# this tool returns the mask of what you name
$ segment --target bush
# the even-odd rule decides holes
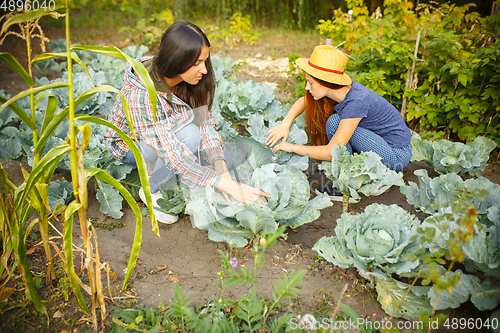
[[[472,141],[479,135],[490,137],[500,147],[500,122],[499,117],[500,101],[498,96],[500,68],[497,61],[500,57],[500,46],[496,39],[497,34],[492,26],[500,20],[500,13],[482,19],[478,13],[471,11],[474,4],[468,4],[463,6],[424,4],[414,9],[412,3],[406,0],[383,3],[386,7],[383,12],[377,10],[370,16],[362,1],[351,0],[347,1],[348,14],[339,9],[332,20],[321,20],[316,28],[333,40],[333,45],[341,44],[347,53],[355,57],[348,69],[353,79],[376,91],[392,102],[399,105],[404,98],[408,100],[406,111],[407,119],[415,127],[435,133],[445,128],[448,135],[453,134],[463,141]],[[413,64],[415,70],[406,83],[408,75]],[[417,57],[413,54],[418,43]]]

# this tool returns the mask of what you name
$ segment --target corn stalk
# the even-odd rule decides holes
[[[132,125],[130,111],[125,96],[112,86],[102,86],[89,90],[75,99],[73,92],[72,61],[76,62],[88,72],[85,66],[74,51],[78,49],[104,54],[129,61],[150,92],[150,100],[155,110],[156,104],[156,92],[147,72],[140,62],[131,58],[115,47],[98,46],[72,46],[70,42],[70,33],[69,8],[66,0],[66,12],[65,16],[67,49],[66,53],[45,53],[31,59],[31,43],[27,43],[28,57],[28,71],[10,54],[0,52],[0,57],[7,61],[16,72],[27,82],[30,88],[9,99],[1,98],[0,112],[9,107],[33,132],[34,167],[31,172],[22,171],[26,181],[18,187],[12,183],[6,171],[0,166],[0,179],[4,190],[0,199],[0,236],[3,243],[0,270],[0,298],[8,291],[7,283],[13,276],[15,269],[19,270],[23,279],[27,296],[39,310],[48,314],[36,290],[28,263],[26,249],[26,239],[35,224],[39,224],[46,253],[49,262],[47,276],[47,283],[55,283],[48,231],[48,221],[55,217],[55,212],[51,212],[48,203],[48,188],[54,172],[63,154],[70,154],[71,171],[74,199],[67,207],[61,206],[56,208],[57,213],[62,213],[64,253],[62,260],[68,277],[75,295],[75,301],[82,311],[92,317],[94,331],[99,331],[96,308],[101,307],[101,330],[105,329],[106,308],[101,277],[101,270],[106,264],[101,263],[98,250],[96,233],[88,223],[86,209],[88,205],[87,181],[91,177],[95,177],[117,188],[133,210],[136,216],[136,232],[125,279],[122,289],[124,290],[135,266],[142,240],[142,217],[138,205],[127,190],[104,170],[84,167],[84,154],[91,136],[90,122],[114,128],[131,149],[135,156],[142,185],[146,194],[150,193],[147,178],[146,165],[134,140],[103,119],[84,115],[75,116],[75,108],[88,98],[101,91],[113,91],[121,96],[128,122]],[[35,87],[31,67],[34,62],[54,57],[66,57],[68,66],[68,83],[61,82]],[[29,40],[35,26],[41,31],[37,36],[45,40],[41,29],[38,25],[38,20],[42,15],[60,16],[58,13],[40,11],[9,15],[1,28],[1,34],[13,34]],[[75,271],[72,245],[74,214],[78,215],[86,258],[85,264],[90,286],[85,285]],[[43,155],[45,145],[59,125],[69,119],[69,135],[67,141]],[[56,115],[57,101],[51,89],[69,88],[69,105]],[[42,125],[38,126],[35,119],[35,109],[45,97],[48,101]],[[15,103],[28,95],[31,99],[31,112],[27,113]],[[158,234],[158,226],[153,212],[152,198],[147,195],[153,230]],[[20,29],[26,34],[9,33],[8,28],[14,24],[22,24],[32,27]],[[82,293],[81,287],[92,297],[91,309],[88,308]],[[29,217],[35,208],[39,214],[39,218],[35,219],[26,227]],[[82,125],[74,126],[77,120],[87,122]],[[79,133],[82,140],[77,139]]]

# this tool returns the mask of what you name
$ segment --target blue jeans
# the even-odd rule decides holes
[[[140,147],[139,148],[146,163],[150,163],[156,161],[156,164],[150,178],[150,183],[151,193],[156,193],[159,189],[161,185],[170,180],[175,176],[175,173],[167,168],[166,167],[163,160],[158,158],[154,150],[149,146],[143,140],[139,140]],[[188,149],[196,155],[197,153],[201,138],[201,133],[199,127],[192,123],[190,123],[176,133],[176,137],[189,148]],[[123,162],[130,165],[136,165],[135,157],[130,149],[123,159]],[[227,164],[228,170],[232,170],[234,163],[230,155],[224,150],[224,158]],[[209,166],[209,164],[205,159],[201,159],[200,164],[205,166]]]
[[[393,148],[379,135],[367,129],[358,126],[355,130],[348,143],[345,144],[346,148],[351,154],[354,152],[359,153],[365,151],[372,151],[378,154],[382,159],[382,163],[392,170],[399,172],[409,163],[412,155],[412,148],[411,143],[402,148]],[[334,114],[328,118],[326,125],[326,129],[328,140],[331,140],[338,128],[340,121],[340,117],[338,114]]]

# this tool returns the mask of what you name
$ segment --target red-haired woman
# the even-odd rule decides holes
[[[381,96],[358,83],[352,81],[344,71],[348,58],[344,53],[333,47],[324,45],[315,47],[310,59],[300,58],[295,63],[305,72],[306,86],[306,95],[296,101],[282,122],[267,133],[266,144],[273,147],[273,152],[280,150],[305,155],[318,160],[331,161],[331,148],[337,145],[344,144],[351,154],[355,152],[372,151],[380,155],[384,164],[394,171],[399,172],[409,163],[412,154],[411,139],[411,133],[400,113],[394,106]],[[300,115],[305,110],[306,130],[312,146],[296,145],[286,142],[290,127],[295,118]],[[342,201],[342,193],[329,186],[316,189],[317,194],[327,192],[332,200]],[[284,140],[278,143],[280,139]]]

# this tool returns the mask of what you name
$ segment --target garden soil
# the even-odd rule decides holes
[[[214,282],[222,268],[218,250],[228,251],[226,243],[217,243],[208,239],[207,232],[194,227],[189,215],[181,215],[178,222],[171,225],[159,224],[159,236],[153,233],[149,217],[144,217],[142,226],[143,232],[140,254],[127,291],[120,293],[136,229],[134,214],[128,206],[124,207],[124,216],[117,221],[100,212],[100,203],[96,200],[93,188],[89,185],[89,207],[87,213],[95,225],[102,225],[108,228],[96,228],[101,262],[109,263],[111,271],[111,288],[116,298],[136,299],[138,303],[156,307],[161,303],[167,307],[174,298],[174,289],[176,282],[182,287],[183,295],[187,295],[191,301],[198,305],[204,305],[212,301],[221,291]],[[359,315],[373,321],[380,321],[386,316],[376,299],[376,295],[354,269],[343,269],[319,259],[311,248],[322,236],[333,236],[336,223],[342,212],[342,203],[336,202],[330,207],[322,210],[319,218],[311,223],[286,231],[287,237],[279,239],[276,244],[266,251],[258,286],[258,295],[271,299],[273,288],[285,274],[293,274],[302,269],[308,269],[298,298],[285,300],[285,307],[294,314],[315,313],[330,314],[339,301],[352,307]],[[302,43],[300,50],[296,49],[298,43],[288,43],[284,40],[263,38],[252,46],[245,45],[229,48],[218,47],[216,53],[222,57],[229,56],[234,60],[241,59],[237,76],[241,81],[251,79],[280,87],[287,86],[286,72],[288,68],[286,55],[299,52],[306,57],[315,45],[322,42],[319,38]],[[416,214],[397,187],[392,187],[388,192],[376,197],[363,197],[359,203],[350,205],[351,214],[358,214],[371,203],[394,204]],[[27,87],[2,63],[0,67],[0,88],[13,95]],[[248,267],[252,272],[253,264],[251,249],[239,248],[231,251],[238,260],[238,265]],[[328,184],[328,179],[315,168],[306,172],[310,183],[312,197],[316,187]],[[20,40],[13,43],[9,37],[4,45],[0,47],[0,51],[14,53],[22,63],[24,49]],[[413,171],[422,167],[432,173],[428,165],[422,162],[413,162],[403,171],[405,183],[412,181],[418,183]],[[22,183],[22,175],[17,161],[2,162],[15,184]],[[490,163],[482,175],[500,185],[500,163]],[[466,304],[449,315],[475,317],[483,316],[472,306]],[[236,297],[248,291],[248,287],[235,285],[226,290],[225,297]],[[285,88],[276,92],[277,98],[283,99],[291,95]],[[45,31],[48,36],[54,39],[62,37],[61,31]],[[79,225],[75,223],[75,244],[79,245]],[[61,171],[55,176],[69,179],[69,173]],[[112,40],[94,42],[116,45]],[[56,222],[54,226],[61,232],[62,225]],[[106,276],[103,272],[103,283],[107,285]],[[347,283],[347,288],[343,296],[341,292]],[[140,202],[140,208],[146,207]]]

